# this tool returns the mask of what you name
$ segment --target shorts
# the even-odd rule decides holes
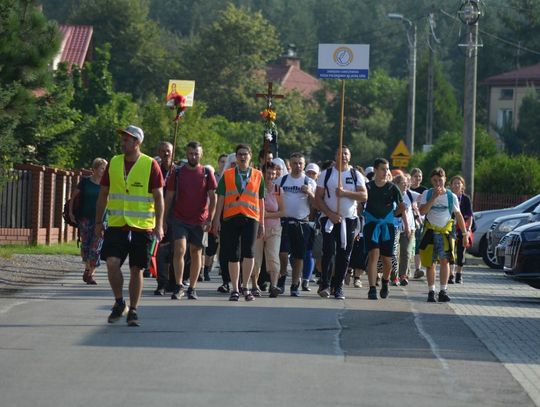
[[[129,266],[144,269],[148,268],[151,257],[150,251],[153,243],[153,234],[149,231],[134,231],[126,230],[120,227],[109,227],[104,234],[104,241],[101,253],[101,259],[105,261],[110,257],[120,258],[122,265],[129,254]]]
[[[440,260],[445,259],[450,260],[450,256],[449,255],[444,249],[444,236],[438,233],[433,233],[433,259],[432,259],[434,263],[438,260]]]
[[[392,257],[394,254],[393,245],[394,247],[395,233],[395,229],[394,225],[389,224],[388,227],[390,237],[387,241],[382,241],[382,237],[381,235],[378,242],[374,242],[372,238],[376,223],[374,222],[365,224],[363,233],[365,241],[366,248],[368,252],[374,249],[380,249],[380,255],[387,257]]]
[[[203,230],[202,225],[190,225],[176,219],[173,219],[171,223],[172,231],[172,237],[174,241],[181,239],[187,239],[187,242],[201,248],[205,246],[205,233]]]
[[[254,248],[258,230],[259,222],[254,219],[243,216],[238,216],[222,221],[221,226],[220,242],[221,246],[220,253],[225,253],[229,262],[239,262],[241,258],[254,258]]]
[[[306,222],[301,222],[286,218],[282,220],[282,236],[280,246],[280,252],[285,252],[290,253],[292,258],[297,259],[304,259],[307,251],[312,250],[314,235],[314,227]]]
[[[209,233],[208,236],[208,240],[207,245],[205,251],[205,255],[209,257],[213,256],[217,253],[218,245],[218,238],[213,234]]]

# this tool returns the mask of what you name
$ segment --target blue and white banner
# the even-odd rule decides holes
[[[319,44],[318,63],[318,77],[321,79],[367,79],[369,76],[369,45],[363,44]]]

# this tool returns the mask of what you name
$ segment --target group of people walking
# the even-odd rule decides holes
[[[463,252],[469,243],[472,224],[472,208],[464,190],[464,179],[456,175],[451,181],[452,190],[446,188],[446,174],[442,168],[435,168],[430,175],[431,188],[421,187],[422,172],[415,168],[410,175],[398,171],[392,174],[387,159],[379,158],[366,171],[351,165],[351,150],[346,146],[340,146],[334,160],[321,164],[307,163],[302,153],[293,153],[287,163],[265,150],[261,151],[258,168],[253,166],[251,146],[239,144],[233,154],[219,156],[219,171],[201,164],[203,146],[194,140],[186,145],[186,158],[181,166],[172,163],[172,144],[165,142],[160,145],[159,161],[140,152],[144,134],[141,128],[131,125],[119,131],[122,154],[113,157],[109,163],[100,159],[95,163],[90,189],[88,181],[80,182],[75,193],[83,193],[86,199],[94,199],[93,211],[87,208],[84,219],[79,223],[82,233],[82,254],[87,268],[82,280],[95,285],[93,275],[100,258],[107,263],[108,277],[115,299],[108,321],[112,323],[127,315],[128,326],[139,326],[137,310],[143,287],[143,270],[147,268],[153,254],[157,260],[157,296],[171,290],[171,299],[198,299],[196,288],[202,272],[208,281],[214,255],[218,252],[222,283],[217,291],[227,294],[230,301],[252,301],[261,295],[266,284],[270,298],[285,294],[289,264],[292,271],[290,278],[290,295],[296,297],[309,290],[315,268],[318,273],[318,295],[324,298],[345,299],[344,285],[353,274],[356,287],[361,287],[360,276],[366,270],[369,282],[368,299],[388,298],[390,284],[406,286],[411,272],[410,263],[415,256],[414,278],[423,277],[422,266],[426,271],[429,302],[448,301],[447,287],[452,265],[457,261],[455,282],[462,282]],[[129,308],[123,297],[123,277],[120,267],[129,255]],[[440,263],[440,291],[435,295],[435,264]],[[157,254],[150,249],[159,240]],[[169,273],[169,262],[175,272]]]

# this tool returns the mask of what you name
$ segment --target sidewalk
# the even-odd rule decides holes
[[[470,328],[475,334],[498,359],[502,362],[512,375],[523,387],[533,401],[540,407],[540,291],[524,284],[518,283],[506,278],[502,270],[495,270],[484,267],[465,267],[464,285],[450,285],[449,290],[452,300],[448,305]]]

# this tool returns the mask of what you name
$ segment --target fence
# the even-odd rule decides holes
[[[474,200],[473,205],[474,211],[478,211],[494,209],[499,209],[511,207],[515,206],[523,202],[531,197],[530,195],[504,194],[488,193],[484,193],[476,192],[474,195]]]
[[[49,244],[67,242],[77,239],[76,229],[65,224],[62,217],[62,212],[65,201],[69,198],[73,189],[79,181],[82,175],[89,174],[86,170],[69,171],[41,166],[25,164],[20,164],[8,173],[8,183],[0,189],[0,244]]]

